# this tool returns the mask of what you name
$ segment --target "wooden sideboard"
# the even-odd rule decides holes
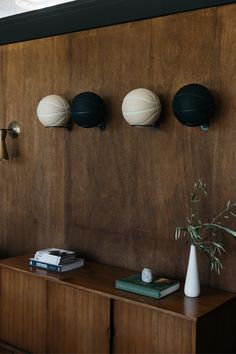
[[[3,345],[27,352],[40,353],[170,353],[236,353],[236,295],[215,289],[203,288],[199,298],[189,298],[184,296],[182,289],[160,300],[153,299],[114,289],[115,280],[130,275],[132,271],[87,261],[85,266],[77,270],[59,274],[28,267],[28,256],[21,256],[0,261],[0,340]]]

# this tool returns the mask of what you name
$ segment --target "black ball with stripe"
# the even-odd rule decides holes
[[[214,98],[210,91],[205,87],[199,84],[190,84],[185,86],[178,90],[174,97],[172,104],[173,111],[177,119],[183,124],[189,126],[200,126],[209,123],[209,119],[213,116],[215,109]]]
[[[105,104],[101,97],[96,94],[92,92],[83,92],[73,98],[70,106],[70,110],[72,118],[80,127],[88,128],[95,127],[102,125],[104,121],[105,111]]]

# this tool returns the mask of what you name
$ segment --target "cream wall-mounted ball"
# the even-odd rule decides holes
[[[122,103],[122,112],[125,119],[131,126],[154,126],[160,116],[161,110],[161,103],[159,97],[155,93],[150,90],[143,88],[138,88],[129,92],[125,97]]]
[[[69,119],[70,114],[69,111],[69,103],[62,97],[58,95],[49,95],[45,97],[39,102],[39,103],[37,107],[37,115],[39,120],[44,126],[49,127],[65,126]]]

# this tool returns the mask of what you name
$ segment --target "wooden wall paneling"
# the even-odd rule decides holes
[[[3,115],[0,120],[5,124],[16,118],[22,124],[22,133],[16,141],[8,140],[9,154],[14,157],[0,167],[1,209],[0,220],[1,224],[0,247],[8,250],[11,255],[35,251],[35,249],[51,246],[63,246],[77,250],[86,257],[106,263],[139,270],[148,265],[156,272],[161,272],[171,276],[184,278],[187,265],[188,249],[184,241],[175,242],[173,235],[176,225],[182,225],[186,220],[188,199],[194,182],[200,177],[208,183],[210,201],[203,204],[203,212],[206,217],[219,208],[229,199],[236,200],[234,185],[236,176],[234,170],[235,97],[234,62],[236,4],[225,6],[163,17],[16,44],[1,46],[0,52],[1,84],[0,111]],[[75,125],[71,134],[61,129],[44,129],[37,120],[35,112],[38,102],[43,96],[53,93],[61,94],[69,100],[82,91],[94,91],[106,100],[108,110],[107,117],[108,121],[107,130],[101,133],[98,129],[82,129]],[[217,112],[209,132],[205,134],[196,128],[183,127],[173,116],[171,104],[175,92],[182,86],[191,82],[197,82],[207,86],[217,99]],[[162,99],[164,111],[163,123],[158,133],[148,129],[135,129],[128,126],[121,114],[121,103],[126,93],[135,87],[146,87],[156,92]],[[225,237],[227,253],[224,257],[224,276],[219,278],[207,271],[207,258],[200,257],[200,268],[201,282],[236,292],[233,272],[235,259],[235,241]]]
[[[47,325],[47,352],[54,353],[108,353],[109,349],[109,338],[107,333],[110,323],[109,307],[110,309],[109,299],[92,293],[71,288],[58,284],[48,282],[47,287],[47,312],[48,316]]]
[[[96,130],[80,130],[80,140],[74,135],[68,143],[67,193],[68,201],[66,224],[68,243],[72,248],[79,247],[81,251],[103,262],[117,264],[131,268],[141,269],[146,264],[156,270],[171,274],[175,268],[175,276],[183,276],[186,267],[188,248],[174,241],[173,234],[175,226],[184,222],[187,210],[186,205],[193,184],[199,177],[211,180],[211,164],[207,134],[203,134],[199,129],[193,129],[181,126],[174,118],[170,107],[173,96],[180,87],[191,82],[198,82],[213,88],[212,66],[214,65],[214,44],[210,39],[215,36],[215,26],[216,16],[215,9],[160,18],[76,34],[71,37],[79,42],[72,50],[72,60],[78,63],[71,82],[71,87],[80,86],[78,90],[94,90],[108,99],[110,109],[108,114],[109,122],[107,129],[103,134]],[[159,134],[149,129],[131,129],[121,116],[121,103],[125,94],[132,89],[144,86],[150,88],[160,95],[163,101],[165,119]],[[208,274],[205,270],[206,262],[204,262],[201,270],[203,281],[207,282]],[[81,150],[79,162],[74,150]],[[176,202],[183,207],[176,209]],[[83,74],[81,67],[87,67]],[[170,263],[169,258],[176,261]]]
[[[236,67],[234,56],[236,49],[236,39],[234,33],[236,26],[236,5],[228,7],[222,8],[222,12],[217,10],[217,33],[216,40],[217,46],[215,66],[215,81],[218,112],[216,119],[214,133],[211,137],[211,155],[213,166],[213,174],[211,195],[212,199],[212,207],[216,210],[220,210],[226,205],[227,200],[236,201],[236,191],[234,187],[236,180],[236,176],[232,167],[236,162],[235,154],[236,144],[235,138],[236,128],[236,121],[235,117],[236,107],[235,95],[236,89],[235,73]],[[210,284],[214,287],[226,288],[232,291],[236,291],[235,277],[233,271],[236,254],[235,240],[230,235],[224,235],[221,240],[225,245],[226,252],[223,256],[224,269],[220,278],[215,274],[211,272],[211,277]],[[236,221],[235,219],[228,223],[231,227],[236,228]]]
[[[115,333],[113,349],[115,353],[166,353],[195,353],[195,337],[192,332],[195,323],[186,319],[175,317],[171,315],[148,309],[119,301],[114,301],[114,327]]]
[[[70,247],[79,247],[81,252],[92,254],[105,262],[109,262],[114,246],[120,256],[120,261],[125,264],[125,259],[123,251],[125,244],[127,231],[129,231],[131,202],[130,196],[132,192],[132,181],[128,178],[131,174],[130,157],[130,144],[125,134],[129,134],[129,129],[125,124],[121,116],[121,105],[122,97],[119,92],[124,68],[122,61],[126,54],[128,49],[122,42],[127,31],[113,27],[107,30],[102,29],[74,35],[73,39],[77,41],[78,45],[72,47],[72,60],[78,64],[74,67],[73,76],[71,80],[71,86],[74,94],[84,91],[93,91],[101,95],[107,104],[108,111],[107,115],[108,125],[106,131],[101,133],[98,129],[82,129],[75,126],[75,133],[68,143],[67,149],[68,155],[67,166],[67,193],[68,207],[66,211],[66,230]],[[128,29],[133,33],[131,24]],[[73,153],[79,150],[79,155]]]
[[[5,118],[6,116],[6,107],[4,103],[4,92],[5,82],[3,72],[3,51],[1,46],[0,49],[0,73],[1,71],[0,78],[0,115],[1,119],[0,120],[0,128],[5,128],[6,124]],[[0,254],[1,258],[2,256],[8,249],[8,244],[6,236],[2,231],[1,235],[0,250]],[[4,182],[1,181],[7,181],[7,171],[3,170],[1,174],[1,179],[0,184],[2,189],[4,186],[3,187]],[[4,230],[4,223],[2,226]],[[2,222],[5,219],[3,218]]]
[[[132,170],[136,172],[136,188],[132,205],[132,238],[128,245],[132,247],[132,255],[131,260],[133,264],[137,264],[141,269],[144,262],[157,271],[171,274],[175,268],[175,276],[180,276],[185,270],[188,249],[181,244],[174,241],[173,234],[176,225],[186,221],[187,203],[193,183],[200,177],[204,179],[210,172],[207,151],[207,135],[196,129],[192,129],[181,125],[174,117],[171,107],[172,100],[176,91],[187,83],[198,82],[209,86],[211,67],[213,60],[212,46],[210,38],[215,35],[215,12],[207,11],[196,13],[187,13],[182,16],[178,15],[174,17],[152,19],[151,24],[151,36],[149,51],[149,59],[146,64],[151,69],[145,81],[156,92],[163,98],[164,123],[161,127],[159,135],[154,136],[149,133],[142,142],[142,150],[137,149],[131,160]],[[133,136],[133,146],[139,146],[139,136]],[[150,258],[150,248],[156,250]],[[200,158],[204,151],[204,159]],[[175,206],[181,204],[181,209]],[[203,69],[202,63],[206,61]],[[191,162],[196,160],[196,164]]]
[[[46,288],[44,280],[26,274],[5,269],[1,269],[0,276],[1,276],[0,287],[0,308],[1,340],[5,342],[10,343],[16,347],[30,352],[39,353],[45,352],[45,345],[46,301],[45,292]]]
[[[62,76],[57,74],[66,70],[67,52],[62,39],[58,45],[58,39],[54,38],[49,44],[39,41],[2,47],[3,55],[3,74],[5,83],[4,92],[4,107],[6,107],[6,124],[15,119],[21,124],[21,135],[14,141],[8,138],[8,145],[10,160],[2,166],[1,173],[5,174],[5,178],[1,180],[1,187],[4,192],[1,204],[5,211],[1,216],[1,223],[4,237],[8,240],[8,248],[11,254],[31,252],[38,248],[43,248],[51,245],[64,246],[64,165],[65,143],[68,134],[62,129],[45,129],[36,118],[36,108],[40,99],[48,94],[56,93],[65,95],[65,87],[69,87],[66,81],[68,75]],[[17,150],[13,147],[17,145]]]

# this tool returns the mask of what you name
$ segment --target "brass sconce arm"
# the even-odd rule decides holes
[[[9,157],[7,149],[5,140],[8,132],[12,139],[17,138],[20,132],[20,127],[18,123],[14,121],[13,122],[12,121],[8,127],[9,128],[4,128],[0,129],[0,161],[9,159]]]

